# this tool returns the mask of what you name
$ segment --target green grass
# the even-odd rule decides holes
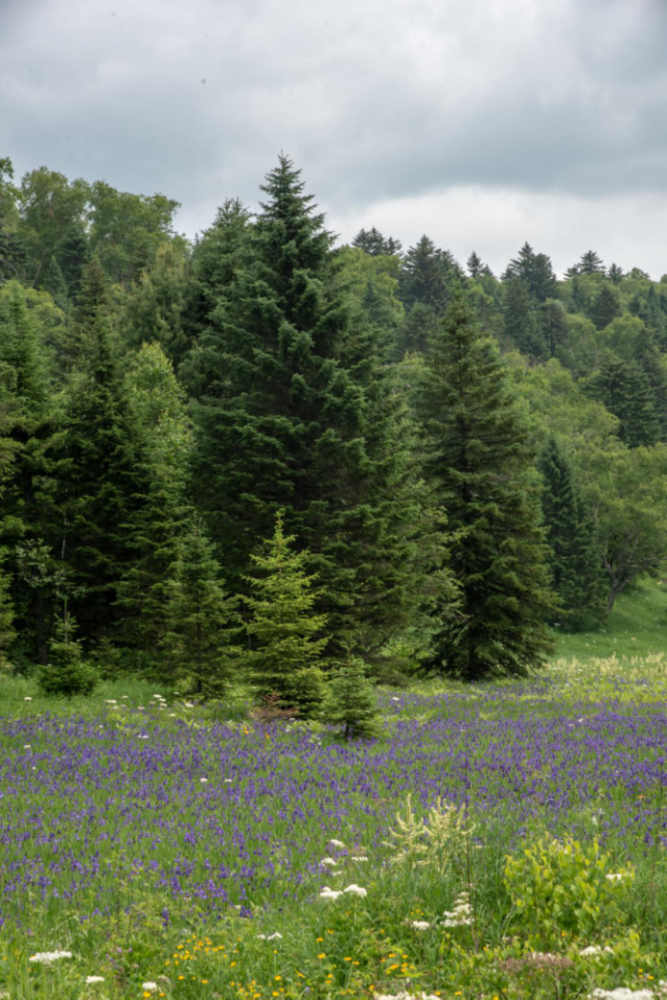
[[[586,660],[592,657],[608,658],[615,655],[620,658],[642,656],[667,651],[667,583],[646,579],[619,596],[611,612],[596,631],[567,634],[556,631],[557,647],[555,658]]]

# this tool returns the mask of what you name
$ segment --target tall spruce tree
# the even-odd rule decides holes
[[[132,512],[146,501],[147,486],[145,470],[138,461],[137,442],[123,377],[117,338],[113,329],[106,294],[105,280],[98,262],[94,259],[84,272],[79,313],[78,339],[80,371],[70,381],[60,466],[58,498],[61,518],[60,553],[73,571],[74,592],[72,606],[85,638],[100,638],[120,619],[116,601],[118,585],[133,555],[129,527]]]
[[[254,228],[253,256],[221,294],[194,358],[192,384],[199,394],[193,409],[195,425],[194,484],[233,590],[243,589],[257,539],[270,535],[276,510],[284,509],[286,527],[311,554],[311,567],[318,572],[322,589],[321,610],[327,613],[329,633],[365,651],[379,647],[409,617],[419,600],[424,571],[420,536],[428,537],[423,499],[409,448],[407,416],[392,368],[384,364],[377,346],[377,331],[335,286],[331,238],[290,160],[283,156],[263,187],[267,200]]]
[[[471,681],[497,675],[523,675],[542,664],[551,644],[543,622],[553,603],[548,589],[547,554],[539,521],[539,503],[531,478],[532,459],[527,430],[507,383],[495,344],[479,332],[472,312],[459,292],[445,316],[438,339],[432,344],[422,396],[423,423],[429,439],[426,470],[436,485],[451,533],[448,562],[460,588],[460,603],[455,614],[445,608],[435,626],[433,663],[439,670]]]
[[[581,492],[576,485],[574,470],[555,437],[551,436],[540,458],[539,467],[545,486],[542,496],[543,517],[547,533],[546,539],[550,550],[549,563],[552,585],[562,612],[558,616],[560,621],[573,630],[584,627],[601,616],[604,610],[604,586],[601,562],[596,542],[592,512],[586,507]]]

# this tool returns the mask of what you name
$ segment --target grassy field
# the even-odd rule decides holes
[[[661,585],[648,584],[621,598],[604,631],[561,638],[552,667],[529,680],[468,687],[440,684],[380,693],[384,738],[369,744],[343,745],[318,725],[263,726],[245,719],[243,691],[228,705],[200,708],[138,683],[104,684],[91,699],[64,703],[41,698],[32,680],[3,679],[0,689],[0,992],[13,1000],[166,997],[174,1000],[431,996],[477,998],[580,997],[621,987],[641,992],[637,1000],[664,995],[658,984],[667,978],[667,713],[667,656],[662,652],[667,600]]]

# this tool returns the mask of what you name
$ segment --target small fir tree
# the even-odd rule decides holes
[[[212,547],[195,517],[190,530],[181,541],[179,556],[172,568],[168,588],[170,599],[167,609],[167,630],[162,643],[165,657],[161,678],[165,683],[186,682],[193,693],[206,698],[222,697],[239,656],[238,639],[241,628],[237,611],[237,599],[226,595],[220,580],[219,566],[212,553]]]
[[[84,660],[81,642],[74,637],[78,626],[68,610],[67,599],[63,605],[63,616],[56,619],[55,637],[49,642],[49,662],[41,668],[38,677],[39,688],[47,695],[71,697],[78,694],[89,695],[96,687],[97,679],[94,669]]]
[[[322,665],[322,656],[329,639],[321,636],[326,624],[326,615],[315,614],[314,607],[319,594],[312,588],[316,576],[307,574],[305,568],[307,552],[296,553],[289,548],[295,537],[284,535],[282,514],[277,513],[273,538],[265,542],[265,552],[252,557],[256,570],[255,575],[248,580],[254,593],[245,599],[252,615],[246,629],[252,647],[246,658],[257,690],[262,698],[276,694],[284,706],[289,707],[298,704],[300,681],[304,672]],[[308,674],[308,687],[313,676]]]
[[[326,700],[323,711],[323,718],[329,724],[342,728],[342,735],[345,740],[362,739],[371,739],[379,735],[378,712],[374,689],[368,679],[362,661],[349,656],[347,662],[334,672],[329,682]]]

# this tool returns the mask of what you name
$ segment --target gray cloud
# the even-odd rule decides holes
[[[535,206],[555,197],[593,201],[644,198],[662,190],[667,164],[667,10],[662,0],[473,0],[363,0],[338,0],[335,5],[309,0],[163,0],[29,0],[20,4],[0,0],[0,155],[11,155],[19,172],[44,164],[74,177],[103,178],[121,189],[151,193],[158,190],[183,202],[180,224],[191,232],[210,223],[216,206],[229,194],[257,203],[259,182],[281,149],[293,156],[322,205],[338,220],[365,216],[371,206],[442,197],[462,189],[523,195]]]

